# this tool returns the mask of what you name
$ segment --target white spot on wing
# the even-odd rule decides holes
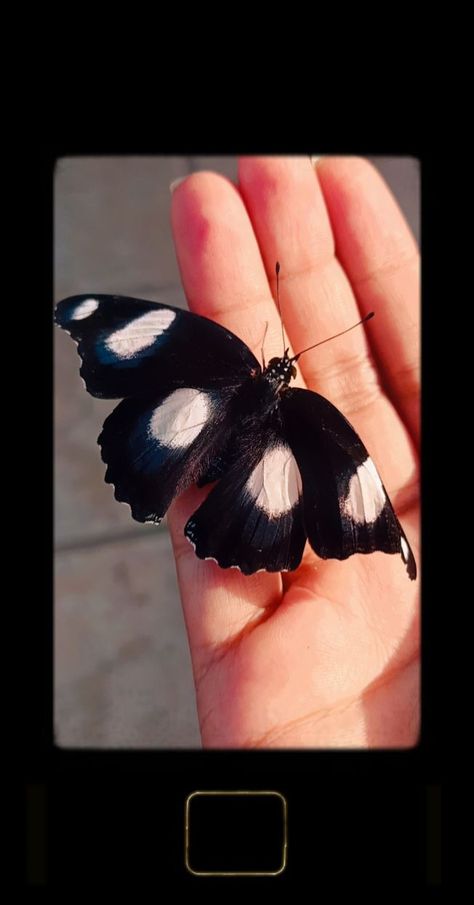
[[[99,303],[96,299],[90,298],[82,301],[77,307],[74,312],[72,316],[72,320],[81,320],[90,316],[99,307]]]
[[[138,352],[153,344],[156,337],[164,333],[175,319],[176,313],[168,309],[159,309],[148,312],[129,322],[123,327],[111,334],[106,343],[107,348],[120,358],[131,358]]]
[[[409,555],[409,548],[407,543],[404,537],[400,538],[401,549],[404,561],[408,563]]]
[[[150,420],[148,429],[153,439],[158,440],[161,445],[171,448],[180,448],[189,446],[203,429],[209,417],[211,406],[211,401],[208,395],[196,389],[180,388],[172,393],[154,412]]]
[[[299,470],[291,450],[286,445],[280,445],[269,449],[252,472],[246,484],[246,489],[253,498],[257,507],[263,510],[270,517],[277,516],[287,512],[294,506],[300,497],[302,484]]]
[[[380,478],[373,462],[369,456],[357,469],[350,481],[348,494],[344,502],[344,512],[358,524],[369,524],[374,522],[384,507],[386,498]]]

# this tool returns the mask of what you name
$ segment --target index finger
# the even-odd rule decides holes
[[[194,312],[221,323],[242,339],[259,359],[266,322],[268,326],[265,338],[265,358],[283,354],[281,322],[274,302],[257,241],[246,208],[236,187],[223,176],[210,172],[199,172],[185,179],[173,193],[171,214],[173,233],[180,272],[189,307]]]
[[[251,223],[239,193],[233,184],[217,174],[201,172],[188,177],[173,191],[171,215],[174,240],[184,289],[191,311],[221,323],[246,342],[258,359],[266,321],[268,326],[265,342],[266,358],[281,354],[281,327]],[[225,645],[251,621],[258,621],[264,608],[275,603],[281,593],[281,579],[279,574],[262,572],[247,577],[235,569],[222,570],[214,563],[198,559],[183,532],[185,522],[201,503],[207,491],[191,488],[174,502],[170,510],[169,524],[176,557],[178,574],[195,673],[198,678],[209,652],[215,654],[220,645]]]

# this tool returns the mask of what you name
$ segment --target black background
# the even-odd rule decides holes
[[[435,467],[432,454],[423,460],[423,590],[422,735],[417,747],[407,751],[342,751],[134,752],[64,751],[55,748],[52,736],[52,533],[42,528],[34,544],[39,566],[27,570],[34,584],[26,651],[22,651],[22,661],[27,663],[27,692],[24,711],[27,734],[23,759],[24,858],[22,874],[27,885],[62,889],[159,890],[172,879],[175,890],[192,886],[207,891],[210,885],[225,889],[235,882],[241,890],[256,887],[288,890],[301,881],[316,893],[328,886],[333,894],[408,891],[418,886],[437,888],[440,882],[440,739],[439,735],[440,675],[436,665],[440,595],[432,594],[434,528],[440,515],[426,491]],[[195,790],[216,789],[273,789],[284,794],[288,803],[288,859],[286,871],[274,878],[200,878],[187,873],[184,857],[184,813],[186,796]],[[51,298],[52,186],[54,159],[76,149],[43,146],[38,156],[39,216],[36,282],[43,286],[44,305],[35,308],[39,321],[31,361],[37,360],[39,337],[43,364],[52,350]],[[51,480],[38,483],[35,504],[51,512],[52,460],[52,375],[46,366],[36,370],[35,389],[44,399],[36,462]],[[423,446],[434,452],[433,429],[428,414],[434,399],[432,329],[423,316]],[[430,217],[430,192],[439,168],[411,147],[399,151],[422,159],[423,202],[422,217],[424,259],[432,239],[434,218]],[[424,263],[423,293],[430,294],[430,276]],[[395,154],[394,147],[370,148],[370,153]],[[351,149],[351,153],[369,153],[369,149]],[[439,568],[436,575],[437,587],[442,579]],[[88,147],[87,153],[97,153],[100,149]],[[103,152],[116,153],[115,146]]]
[[[272,882],[285,885],[317,879],[318,885],[336,890],[395,888],[436,883],[439,875],[438,852],[439,788],[437,781],[428,782],[420,775],[423,757],[420,747],[410,752],[261,752],[173,754],[174,768],[170,768],[171,754],[54,752],[47,782],[28,784],[29,848],[27,852],[27,877],[30,882],[62,887],[104,886],[110,888],[159,888],[161,883],[171,879],[182,884],[230,882],[230,878],[202,878],[191,875],[185,867],[185,800],[192,791],[207,789],[273,789],[284,794],[288,805],[288,853],[286,870],[274,878],[237,878],[240,883]],[[275,857],[275,833],[260,840],[259,855],[272,864]],[[197,868],[207,845],[194,848],[190,862]],[[244,822],[238,818],[228,832],[235,839],[244,829]],[[244,840],[243,857],[248,849],[248,840]],[[201,819],[201,828],[206,830],[206,819]]]

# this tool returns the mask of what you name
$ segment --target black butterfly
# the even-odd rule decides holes
[[[400,554],[411,579],[416,578],[416,566],[412,551],[373,463],[356,432],[340,412],[320,394],[288,385],[296,373],[294,361],[300,356],[273,358],[263,370],[250,349],[229,330],[202,316],[155,302],[113,295],[75,295],[58,303],[55,321],[76,340],[82,361],[80,373],[90,394],[100,398],[123,399],[106,420],[98,440],[107,469],[104,480],[115,485],[115,499],[129,503],[134,520],[159,523],[175,497],[190,485],[219,481],[185,526],[185,533],[201,559],[213,559],[223,568],[236,567],[247,575],[263,569],[270,572],[295,570],[300,563],[306,539],[320,558],[344,559],[356,553],[384,552]]]

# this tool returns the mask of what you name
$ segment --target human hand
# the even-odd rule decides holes
[[[323,158],[314,170],[308,158],[242,158],[239,165],[239,188],[215,173],[198,173],[184,179],[172,195],[172,227],[182,279],[190,309],[223,324],[244,340],[258,358],[266,321],[265,360],[282,354],[281,326],[275,302],[275,261],[281,262],[280,295],[284,326],[293,352],[345,330],[370,310],[377,312],[366,331],[363,326],[301,357],[296,383],[324,395],[350,420],[373,458],[418,562],[419,318],[419,253],[408,226],[383,180],[366,160],[354,158]],[[275,574],[262,572],[249,576],[197,558],[182,529],[209,490],[192,488],[175,501],[168,515],[192,659],[203,746],[213,748],[314,748],[407,747],[416,744],[419,730],[419,653],[418,582],[410,582],[399,556],[380,553],[353,556],[344,561],[319,559],[307,543],[301,566],[294,572]]]

